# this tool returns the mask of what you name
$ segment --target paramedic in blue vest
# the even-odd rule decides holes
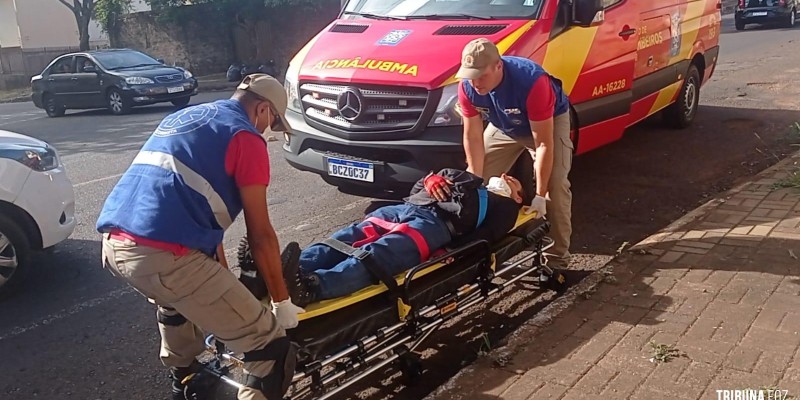
[[[296,358],[284,331],[297,325],[297,314],[304,311],[292,303],[283,279],[279,242],[268,215],[267,190],[270,180],[270,168],[266,141],[262,134],[269,130],[286,131],[290,129],[284,116],[287,104],[286,92],[277,80],[267,74],[253,74],[242,80],[232,98],[188,107],[167,116],[149,138],[107,198],[96,225],[98,231],[103,233],[102,261],[112,274],[123,279],[158,306],[156,315],[162,340],[160,354],[161,362],[171,370],[173,399],[184,399],[182,378],[202,368],[196,359],[205,349],[203,332],[211,332],[232,351],[245,354],[245,386],[237,393],[240,400],[279,400],[288,388],[284,371],[286,365],[293,367]],[[224,232],[242,211],[255,261],[272,295],[272,310],[265,308],[227,268],[222,247]]]
[[[573,147],[570,135],[569,101],[562,89],[560,81],[547,73],[541,66],[528,59],[500,55],[496,46],[489,39],[479,38],[468,43],[463,50],[461,66],[456,76],[461,79],[459,86],[459,105],[463,118],[465,152],[469,171],[485,178],[508,172],[522,153],[528,151],[534,161],[535,195],[527,212],[537,211],[537,216],[546,216],[551,224],[550,235],[555,245],[546,254],[548,265],[559,268],[567,267],[570,258],[571,216],[572,195],[568,176],[571,168]],[[485,130],[483,120],[489,120]]]

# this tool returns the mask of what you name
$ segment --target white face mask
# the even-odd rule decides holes
[[[499,177],[493,177],[489,179],[489,182],[486,186],[487,190],[492,192],[498,195],[510,198],[512,194],[512,190],[508,184],[505,180]]]
[[[274,135],[273,134],[273,129],[272,131],[271,126],[267,126],[263,132],[260,132],[262,136],[266,139],[270,136]],[[254,126],[258,127],[257,126],[259,121],[259,117],[257,116],[256,115],[256,120]],[[271,116],[271,111],[269,110],[268,111],[270,114],[270,118]]]

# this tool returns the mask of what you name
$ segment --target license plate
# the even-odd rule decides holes
[[[767,16],[768,14],[768,12],[753,12],[752,15],[753,16],[757,17],[758,16]]]
[[[181,86],[177,87],[171,87],[167,88],[168,93],[176,93],[181,92],[185,89]]]
[[[331,158],[327,158],[328,168],[328,175],[331,176],[355,180],[370,182],[374,182],[374,168],[373,164],[361,162]]]

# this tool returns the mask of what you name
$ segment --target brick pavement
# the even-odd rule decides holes
[[[537,328],[533,336],[517,337],[500,364],[484,357],[429,397],[443,399],[718,399],[717,389],[788,389],[788,395],[800,400],[800,219],[800,189],[774,189],[773,184],[800,170],[800,152],[758,175],[752,182],[734,188],[612,260],[602,273],[606,276],[549,324]],[[673,345],[680,356],[664,362],[653,362],[653,345]]]

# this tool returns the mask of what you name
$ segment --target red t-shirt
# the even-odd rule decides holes
[[[526,102],[526,107],[528,115],[528,119],[532,121],[538,121],[545,120],[553,116],[555,108],[555,94],[550,84],[550,80],[547,75],[543,75],[536,80],[529,93]],[[465,83],[461,81],[458,88],[459,103],[463,116],[469,118],[480,114],[467,97],[463,87]]]
[[[236,134],[230,142],[226,153],[225,164],[225,169],[228,174],[234,177],[237,187],[240,187],[257,184],[268,185],[270,181],[270,172],[269,157],[266,144],[263,138],[252,133],[241,131]]]

